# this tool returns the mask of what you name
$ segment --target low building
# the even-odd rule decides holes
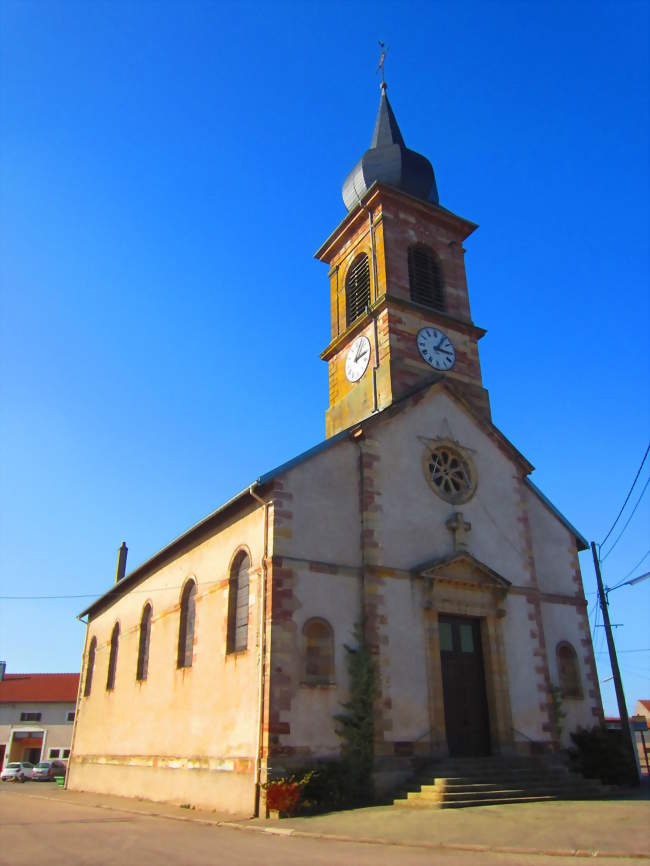
[[[636,750],[637,766],[641,776],[648,776],[650,769],[650,701],[646,700],[638,700],[635,709],[634,715],[630,716],[630,727],[633,740]],[[622,728],[620,716],[605,718],[605,726],[610,730],[620,731]]]
[[[650,728],[650,699],[639,699],[636,704],[634,714],[636,716],[641,716],[645,718],[647,723],[647,727]]]
[[[0,663],[0,767],[4,768],[6,762],[27,761],[34,763],[48,759],[67,759],[70,754],[71,743],[79,679],[79,673],[56,673],[52,674],[32,673],[4,674],[4,663]]]

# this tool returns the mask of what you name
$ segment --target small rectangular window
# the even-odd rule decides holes
[[[461,652],[466,653],[470,653],[474,652],[473,628],[471,624],[460,624],[459,628]]]
[[[75,712],[73,711],[67,713],[67,721],[69,722],[73,722],[75,718]]]
[[[20,717],[20,721],[40,721],[42,716],[41,712],[21,712]]]
[[[56,759],[60,757],[60,749],[56,748],[50,748],[49,751],[48,755],[49,759]]]
[[[66,759],[69,758],[70,754],[70,749],[63,749],[62,758]]]
[[[439,625],[440,647],[441,651],[445,652],[449,652],[453,651],[453,647],[452,628],[451,623],[445,622],[440,622]]]

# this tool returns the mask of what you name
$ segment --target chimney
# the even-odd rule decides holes
[[[0,661],[0,682],[4,680],[6,668],[6,662],[4,661]]]
[[[124,541],[122,543],[118,552],[118,556],[115,580],[116,584],[120,582],[124,578],[126,570],[126,564],[128,549]]]

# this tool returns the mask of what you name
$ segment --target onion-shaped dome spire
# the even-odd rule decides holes
[[[386,94],[387,84],[382,80],[380,104],[370,148],[365,153],[345,179],[342,190],[343,199],[348,211],[354,210],[372,184],[377,181],[397,188],[411,195],[438,205],[439,201],[434,172],[431,164],[427,158],[416,152],[408,149],[405,144],[393,111]]]

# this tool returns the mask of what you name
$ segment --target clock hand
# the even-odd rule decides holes
[[[356,354],[355,359],[354,358],[355,363],[359,360],[364,357],[367,352],[368,351],[366,346],[362,344],[361,343]]]

